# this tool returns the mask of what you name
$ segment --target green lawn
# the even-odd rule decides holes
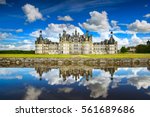
[[[0,54],[0,58],[7,58],[5,57],[12,58],[150,58],[150,54],[115,54],[99,55],[56,55],[40,54]]]

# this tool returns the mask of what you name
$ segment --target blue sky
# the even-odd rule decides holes
[[[114,38],[118,41],[119,47],[126,46],[134,46],[140,44],[144,44],[150,37],[150,3],[146,0],[54,0],[56,1],[48,0],[0,0],[0,50],[16,50],[14,49],[29,50],[34,49],[34,42],[36,38],[39,34],[39,30],[43,30],[43,36],[53,41],[58,41],[58,36],[64,29],[70,34],[74,33],[75,28],[80,34],[84,34],[87,29],[93,36],[93,41],[99,42],[109,37],[110,30],[114,32]]]

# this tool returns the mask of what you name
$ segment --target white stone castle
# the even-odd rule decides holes
[[[110,39],[105,39],[104,41],[93,43],[92,40],[92,35],[89,35],[88,30],[84,35],[80,35],[75,29],[75,33],[74,33],[71,35],[67,34],[66,31],[63,31],[63,35],[59,34],[59,43],[57,42],[53,42],[47,39],[44,39],[42,36],[42,31],[40,31],[40,35],[35,42],[35,53],[38,54],[113,54],[117,53],[118,48],[117,43],[114,39],[113,37],[113,33],[111,31],[111,34]]]

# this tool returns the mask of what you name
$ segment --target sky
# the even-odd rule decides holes
[[[45,38],[47,38],[52,41],[59,42],[59,34],[66,30],[68,34],[72,34],[76,29],[80,34],[84,34],[87,30],[93,37],[93,42],[99,42],[110,38],[110,32],[113,31],[115,41],[118,41],[118,47],[120,48],[123,46],[135,46],[141,44],[146,44],[146,40],[150,40],[150,4],[149,0],[0,0],[0,50],[34,50],[35,48],[34,42],[39,35],[39,31],[42,30],[43,36]]]

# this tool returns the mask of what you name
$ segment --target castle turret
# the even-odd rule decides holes
[[[77,36],[77,30],[75,30],[75,36]]]
[[[147,43],[148,47],[150,45],[150,41],[148,39]]]
[[[115,39],[113,37],[113,32],[111,30],[109,42],[107,43],[111,44],[115,44]]]

